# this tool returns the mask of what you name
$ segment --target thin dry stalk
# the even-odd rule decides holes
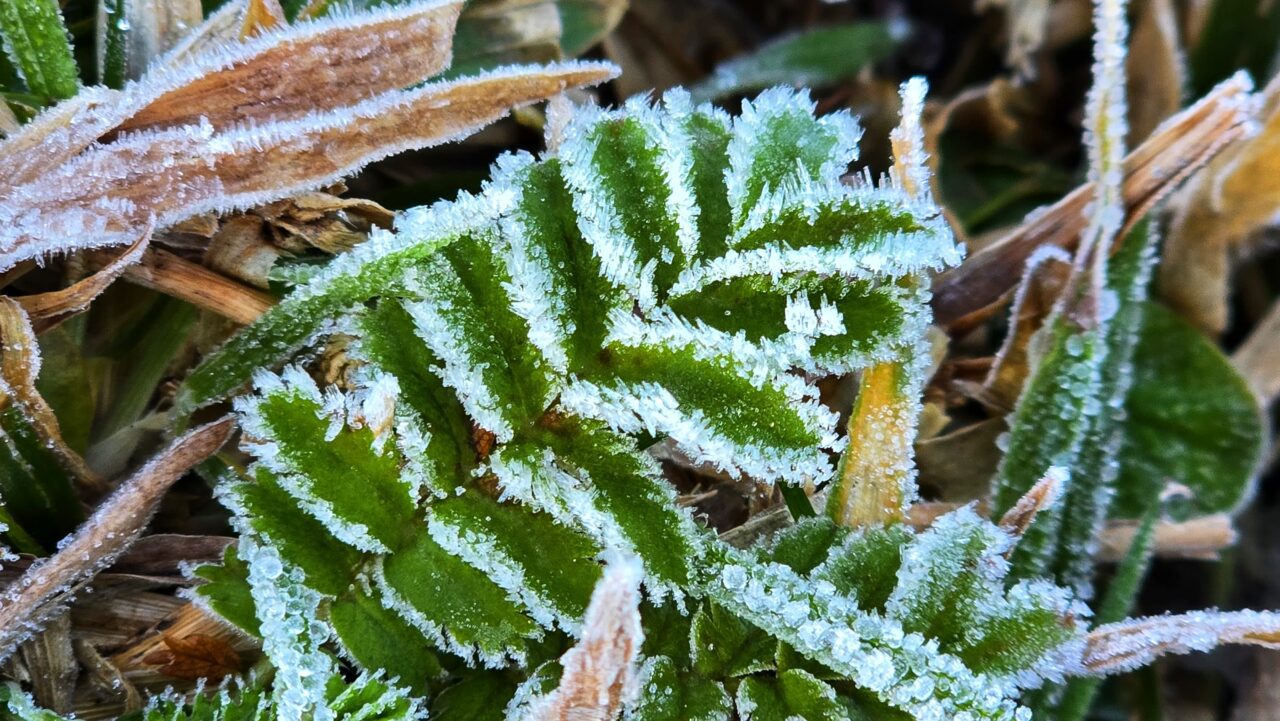
[[[1251,645],[1280,650],[1280,614],[1272,612],[1240,611],[1236,612],[1203,612],[1135,619],[1101,626],[1087,635],[1083,652],[1078,662],[1078,673],[1105,675],[1123,672],[1148,665],[1162,656],[1208,651],[1223,645]]]
[[[623,704],[634,691],[635,661],[643,641],[638,606],[642,571],[635,560],[620,560],[610,564],[594,592],[585,617],[581,640],[560,659],[564,670],[559,687],[539,703],[528,717],[529,721],[611,721],[620,715]]]
[[[276,303],[276,299],[268,293],[246,286],[208,268],[161,249],[152,248],[145,253],[139,263],[126,269],[123,277],[130,282],[188,302],[197,307],[242,324],[249,324]]]
[[[1119,235],[1123,235],[1157,203],[1178,186],[1189,175],[1209,161],[1228,144],[1249,135],[1256,110],[1251,81],[1243,73],[1224,82],[1192,106],[1162,124],[1151,137],[1125,158],[1123,196],[1126,217]],[[1050,208],[1031,214],[1021,227],[969,258],[959,267],[941,274],[934,282],[932,303],[936,323],[959,334],[982,322],[1001,307],[1020,278],[1026,262],[1039,246],[1053,245],[1073,253],[1087,223],[1083,211],[1094,198],[1094,185],[1085,183]]]

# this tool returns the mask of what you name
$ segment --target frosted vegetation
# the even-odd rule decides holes
[[[267,661],[251,676],[189,704],[177,697],[153,697],[139,719],[332,721],[506,719],[900,719],[958,721],[1083,718],[1099,677],[1223,643],[1276,644],[1280,617],[1267,611],[1125,620],[1151,551],[1162,487],[1127,488],[1148,512],[1104,598],[1092,588],[1098,537],[1112,510],[1157,237],[1145,224],[1126,229],[1122,197],[1124,3],[1098,2],[1096,80],[1087,106],[1092,177],[1097,191],[1078,250],[1033,255],[1026,278],[1055,263],[1070,266],[1069,282],[1033,344],[1034,367],[1014,409],[988,508],[965,504],[918,528],[907,521],[917,493],[912,447],[929,371],[929,278],[963,257],[930,193],[920,116],[927,87],[918,79],[902,86],[903,118],[891,137],[895,165],[883,179],[849,171],[863,130],[848,112],[819,115],[806,91],[774,87],[752,98],[733,116],[680,90],[610,108],[571,107],[544,153],[503,155],[479,192],[414,210],[330,263],[206,359],[177,391],[178,417],[231,398],[252,466],[218,468],[216,492],[240,537],[221,564],[194,568],[196,601],[260,640]],[[657,446],[719,473],[784,487],[796,522],[765,538],[730,546],[682,508],[651,450]],[[859,373],[859,394],[846,426],[818,397],[815,378]],[[347,359],[339,381],[319,383],[312,360],[337,344]],[[53,719],[16,689],[0,689],[0,700],[17,719]],[[0,254],[45,226],[28,218],[0,236]]]

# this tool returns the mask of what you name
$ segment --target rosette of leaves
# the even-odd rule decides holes
[[[896,188],[840,180],[855,152],[859,129],[845,113],[818,118],[805,94],[775,89],[746,105],[737,119],[672,93],[658,106],[635,100],[619,111],[582,110],[561,130],[559,146],[542,158],[507,156],[481,194],[407,213],[396,228],[341,258],[196,370],[181,393],[180,404],[190,409],[234,387],[246,371],[291,355],[336,327],[353,339],[346,351],[355,361],[347,390],[321,389],[300,368],[256,375],[256,393],[237,402],[249,448],[258,460],[249,477],[226,483],[220,492],[247,533],[274,547],[326,599],[320,610],[349,658],[423,685],[446,665],[429,647],[489,667],[529,659],[531,644],[552,628],[574,634],[599,571],[600,553],[623,551],[643,559],[652,598],[701,596],[714,547],[675,499],[644,447],[665,436],[693,460],[764,480],[825,481],[840,442],[832,415],[793,371],[844,372],[899,355],[922,334],[928,313],[916,275],[954,261],[958,253],[940,220]],[[213,582],[203,592],[217,610],[251,628],[255,622],[235,584]],[[230,566],[207,575],[233,576]]]

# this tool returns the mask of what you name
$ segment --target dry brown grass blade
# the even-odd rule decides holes
[[[619,560],[610,564],[594,592],[586,614],[580,641],[560,658],[564,670],[557,690],[537,703],[526,718],[530,721],[611,721],[620,715],[623,703],[634,690],[635,661],[643,641],[639,612],[639,584],[643,575],[637,561]]]
[[[303,24],[244,43],[210,47],[180,63],[159,68],[122,92],[93,87],[41,114],[17,135],[0,144],[0,164],[8,169],[0,188],[33,182],[98,141],[111,139],[123,132],[206,124],[221,130],[239,123],[289,119],[350,104],[419,82],[449,65],[451,35],[462,2],[449,0]]]
[[[1215,560],[1223,549],[1233,546],[1237,540],[1237,535],[1230,516],[1226,514],[1215,514],[1178,522],[1161,522],[1156,525],[1154,543],[1155,553],[1158,557],[1203,560]],[[1140,524],[1136,521],[1110,521],[1101,535],[1098,559],[1105,562],[1118,562],[1124,557],[1136,536]]]
[[[327,184],[352,173],[368,163],[408,149],[422,148],[458,139],[505,115],[512,108],[541,100],[570,88],[602,82],[616,75],[613,66],[595,63],[564,63],[559,65],[508,68],[473,78],[427,85],[411,91],[391,92],[336,111],[311,115],[304,121],[287,121],[232,128],[224,133],[186,128],[129,134],[117,142],[94,147],[15,192],[15,201],[33,221],[0,231],[0,267],[55,250],[65,250],[65,237],[84,237],[73,230],[87,226],[96,230],[88,242],[98,246],[120,243],[122,238],[154,217],[159,228],[206,211],[250,207]]]
[[[1161,125],[1150,138],[1125,158],[1123,195],[1126,211],[1124,233],[1143,217],[1152,207],[1230,143],[1248,135],[1256,104],[1248,77],[1239,74],[1216,88],[1202,99]],[[932,303],[936,322],[955,334],[970,329],[1001,307],[1020,278],[1027,259],[1041,246],[1050,245],[1073,251],[1087,223],[1084,211],[1093,198],[1093,186],[1086,183],[1049,208],[1030,215],[1022,226],[966,260],[962,265],[935,278]]]
[[[1085,648],[1079,660],[1079,672],[1097,675],[1119,673],[1147,665],[1162,656],[1207,651],[1222,645],[1241,644],[1280,649],[1280,614],[1269,612],[1239,611],[1235,612],[1202,612],[1135,619],[1101,626],[1089,633],[1085,640]]]
[[[203,426],[181,437],[122,484],[60,548],[56,554],[33,564],[0,598],[0,660],[8,656],[17,644],[37,631],[53,610],[98,571],[107,566],[135,540],[149,521],[161,497],[175,481],[218,449],[228,438],[235,424],[229,417]]]
[[[163,89],[121,121],[115,133],[208,123],[217,131],[240,123],[278,121],[353,104],[388,91],[406,88],[445,69],[451,60],[451,38],[462,4],[459,0],[438,0],[379,11],[283,26],[243,44],[213,49],[144,81]]]
[[[65,289],[14,298],[27,313],[36,334],[41,334],[86,309],[88,305],[130,267],[141,259],[152,236],[153,227],[149,223],[143,233],[126,251],[91,275]]]
[[[88,496],[97,498],[109,490],[107,483],[90,469],[82,457],[68,446],[63,439],[58,421],[52,409],[37,390],[36,383],[40,369],[40,359],[35,332],[25,311],[15,299],[0,295],[0,408],[14,404],[38,436],[58,458]]]
[[[1159,272],[1159,291],[1167,303],[1199,328],[1214,335],[1222,332],[1228,324],[1228,296],[1232,254],[1243,252],[1261,229],[1275,226],[1280,205],[1280,79],[1275,79],[1264,92],[1263,126],[1257,136],[1236,144],[1221,155],[1177,198],[1174,218],[1169,228]]]

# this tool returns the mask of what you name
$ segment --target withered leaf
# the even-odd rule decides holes
[[[81,456],[69,447],[63,439],[60,427],[55,413],[37,389],[36,382],[40,372],[41,361],[34,329],[25,311],[17,300],[6,296],[0,296],[0,409],[12,404],[20,410],[35,432],[60,461],[63,466],[90,495],[101,495],[108,487],[104,480],[91,470]]]
[[[7,657],[18,643],[40,629],[60,603],[80,585],[119,556],[144,529],[165,491],[191,468],[217,450],[228,438],[234,425],[230,419],[223,419],[198,428],[179,438],[118,487],[114,493],[96,509],[92,517],[64,542],[53,556],[33,563],[0,601],[0,660]]]
[[[167,634],[161,638],[166,648],[153,651],[142,658],[143,663],[159,666],[158,672],[173,678],[188,680],[208,679],[215,680],[242,670],[243,662],[239,654],[226,640],[205,634],[192,634],[181,637]]]
[[[1164,247],[1158,286],[1163,299],[1181,315],[1206,332],[1221,333],[1228,323],[1227,297],[1232,254],[1242,252],[1261,229],[1275,225],[1280,204],[1280,81],[1278,77],[1263,92],[1262,128],[1255,137],[1235,143],[1198,176],[1188,188],[1176,198],[1174,215]]]
[[[339,15],[278,30],[230,48],[208,49],[174,66],[164,65],[124,91],[91,89],[41,116],[16,136],[0,144],[0,161],[13,171],[0,182],[0,268],[58,251],[121,244],[135,239],[137,229],[153,218],[160,229],[199,213],[249,207],[325,185],[379,158],[460,138],[521,105],[540,100],[569,88],[608,80],[616,73],[612,66],[594,63],[570,63],[546,67],[505,68],[479,77],[400,90],[434,74],[449,62],[449,41],[460,3],[435,2],[354,14]]]
[[[532,721],[562,721],[566,719],[581,721],[612,721],[618,717],[624,703],[634,691],[635,662],[644,638],[639,615],[639,585],[643,574],[637,561],[625,558],[611,563],[594,591],[584,620],[581,639],[559,659],[564,669],[558,688],[536,704],[527,717]]]

